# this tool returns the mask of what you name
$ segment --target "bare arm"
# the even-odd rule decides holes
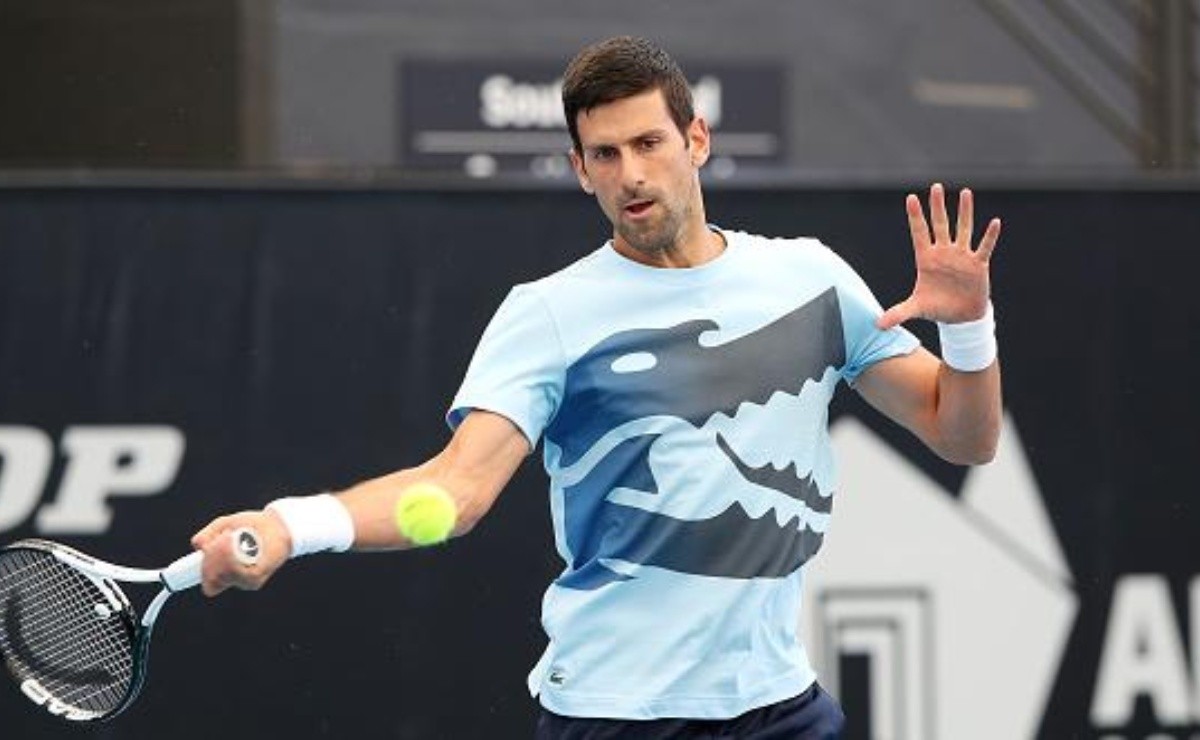
[[[529,443],[516,426],[505,417],[485,411],[474,411],[464,421],[443,451],[422,465],[363,482],[339,494],[338,498],[350,512],[355,524],[355,549],[391,549],[412,547],[397,531],[393,517],[395,503],[401,492],[417,482],[432,482],[447,490],[453,496],[459,512],[454,536],[465,534],[486,514],[521,462],[530,452]]]
[[[870,404],[915,433],[929,447],[950,462],[975,465],[993,459],[999,435],[1002,411],[1000,372],[997,360],[974,372],[957,370],[922,348],[911,354],[879,362],[860,375],[855,387]],[[878,323],[884,330],[914,317],[952,324],[975,321],[986,315],[990,291],[989,265],[1001,229],[998,218],[989,223],[976,249],[972,245],[974,194],[964,189],[959,196],[957,224],[953,235],[942,186],[936,183],[929,192],[929,223],[916,195],[906,197],[906,209],[915,256],[917,276],[911,296],[884,312]]]
[[[461,424],[445,449],[422,465],[364,481],[336,495],[346,508],[354,525],[354,548],[363,550],[398,549],[413,547],[397,530],[393,517],[395,502],[405,489],[417,482],[433,482],[450,492],[459,510],[454,536],[468,533],[488,511],[521,462],[532,451],[528,441],[516,426],[505,417],[485,411],[474,411]],[[205,553],[203,564],[203,590],[210,597],[232,587],[254,590],[261,587],[290,557],[292,546],[289,532],[277,514],[266,510],[243,512],[217,518],[193,536],[192,545]],[[262,544],[259,562],[251,567],[240,564],[233,556],[230,538],[221,535],[240,527],[251,527],[258,532]]]
[[[922,347],[917,352],[877,363],[861,375],[855,385],[856,390],[874,407],[911,431],[931,449],[946,460],[959,464],[979,464],[989,462],[995,455],[1001,424],[1001,389],[999,363],[994,361],[987,369],[976,372],[955,371]]]

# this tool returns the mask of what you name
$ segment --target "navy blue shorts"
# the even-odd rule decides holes
[[[563,717],[542,708],[537,725],[536,740],[668,740],[836,740],[840,738],[845,721],[844,714],[836,700],[815,683],[809,689],[794,698],[756,709],[729,720],[660,719],[656,720],[615,720]]]

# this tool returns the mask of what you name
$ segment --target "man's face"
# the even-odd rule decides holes
[[[675,125],[662,93],[656,89],[578,113],[578,131],[582,152],[571,151],[571,160],[584,191],[595,194],[603,211],[613,224],[619,248],[626,246],[650,258],[672,249],[685,237],[687,229],[704,228],[698,171],[709,155],[709,133],[704,120],[697,118],[688,126],[686,138]]]

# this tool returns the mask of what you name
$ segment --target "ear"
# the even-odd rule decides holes
[[[695,116],[687,128],[687,135],[692,164],[698,168],[702,167],[710,157],[711,135],[708,125],[705,119],[699,116]]]
[[[569,156],[572,167],[584,192],[590,195],[594,194],[595,190],[586,171],[583,159],[574,147],[569,152]]]

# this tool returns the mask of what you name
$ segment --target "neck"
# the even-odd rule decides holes
[[[621,255],[636,262],[649,266],[663,268],[688,268],[702,265],[718,257],[725,249],[725,241],[723,236],[709,229],[702,217],[690,225],[669,247],[650,253],[634,247],[618,234],[614,234],[613,247]]]

